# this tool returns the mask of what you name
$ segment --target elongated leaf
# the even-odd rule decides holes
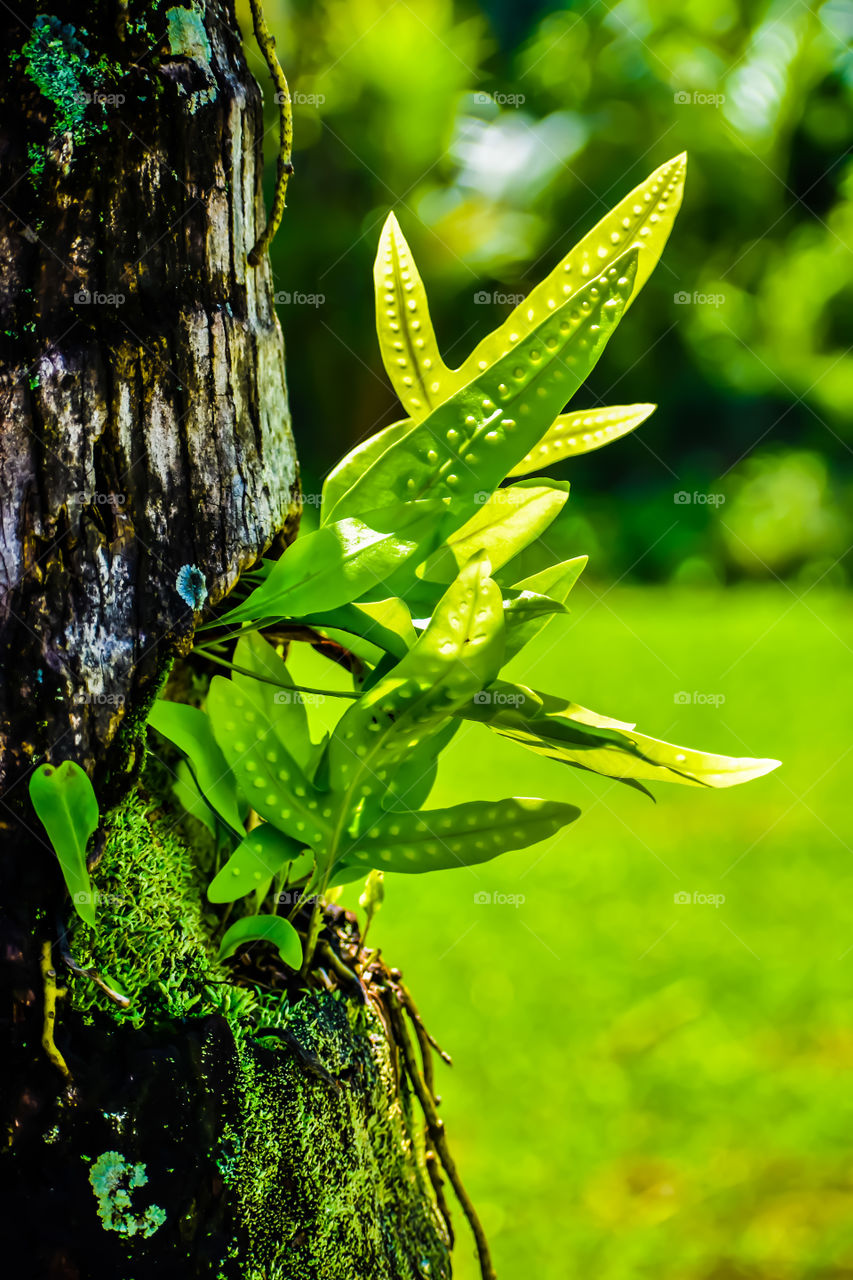
[[[383,228],[374,267],[377,331],[382,359],[395,390],[405,410],[414,417],[422,417],[455,390],[458,383],[444,391],[442,387],[443,378],[449,373],[440,355],[428,308],[426,293],[412,256],[394,215],[390,212]]]
[[[360,443],[337,464],[327,477],[322,487],[321,502],[321,523],[326,523],[328,515],[335,504],[368,467],[393,443],[414,426],[412,418],[406,418],[381,430]]]
[[[331,810],[288,750],[274,732],[272,724],[254,704],[229,680],[217,676],[212,679],[208,696],[208,705],[217,740],[228,763],[253,809],[276,828],[303,845],[322,846],[329,836]]]
[[[500,681],[488,691],[488,699],[475,700],[464,712],[466,718],[479,720],[497,732],[542,754],[612,778],[683,783],[687,785],[725,788],[759,777],[778,767],[778,760],[732,757],[699,751],[658,740],[636,732],[632,725],[603,716],[570,701]]]
[[[518,582],[515,587],[504,593],[504,616],[506,632],[506,662],[512,658],[544,628],[555,614],[568,612],[565,602],[587,562],[587,556],[580,556],[552,567]]]
[[[520,339],[516,347],[456,393],[382,453],[337,503],[331,514],[336,520],[360,510],[377,509],[395,502],[441,497],[448,500],[448,512],[440,522],[441,536],[446,536],[477,511],[483,493],[491,493],[516,463],[533,448],[553,420],[591,371],[619,320],[632,290],[637,261],[636,249],[593,280],[577,296],[543,320],[535,332]]]
[[[90,780],[82,768],[74,762],[66,760],[57,766],[43,764],[34,770],[29,783],[29,794],[36,813],[46,830],[57,857],[77,914],[90,926],[96,926],[96,907],[86,862],[86,847],[99,822],[98,803]]]
[[[236,783],[218,744],[209,716],[197,708],[159,698],[155,703],[149,715],[148,723],[177,747],[188,759],[201,791],[213,808],[233,831],[243,835],[243,826],[240,815]]]
[[[409,610],[404,602],[395,596],[389,599],[372,602],[361,602],[357,605],[345,605],[329,612],[312,614],[298,620],[322,632],[343,632],[363,639],[370,645],[401,659],[416,639]],[[343,637],[341,642],[352,651],[357,652]]]
[[[218,625],[269,618],[294,617],[332,610],[355,600],[369,588],[374,588],[421,547],[425,556],[438,539],[439,517],[443,503],[435,500],[385,507],[360,518],[345,518],[323,527],[292,544],[274,564],[265,580],[239,605],[217,621]]]
[[[198,789],[186,760],[178,761],[172,790],[179,802],[188,814],[203,824],[212,835],[216,836],[216,814]]]
[[[249,944],[257,942],[264,942],[275,946],[282,960],[291,968],[297,969],[301,967],[303,956],[301,939],[293,926],[283,917],[267,915],[253,915],[244,917],[237,921],[228,929],[221,942],[219,952],[219,960],[225,960]]]
[[[417,571],[419,577],[434,582],[450,582],[471,557],[482,549],[489,558],[493,571],[500,568],[548,527],[567,501],[568,493],[558,488],[545,485],[536,487],[519,485],[500,488],[490,495],[482,493],[483,501],[476,513],[448,539],[447,543],[432,554]]]
[[[476,801],[434,811],[390,813],[354,842],[344,855],[345,865],[372,867],[387,871],[417,873],[480,864],[508,851],[526,847],[548,837],[578,817],[581,811],[573,805],[533,798],[513,798],[495,802]]]
[[[499,328],[480,342],[459,370],[459,376],[466,380],[475,378],[483,367],[491,364],[539,326],[546,317],[584,286],[592,277],[601,275],[631,247],[639,251],[639,264],[630,303],[645,283],[658,261],[681,203],[686,169],[686,155],[682,154],[663,164],[613,208],[562,260],[558,265],[515,309]]]
[[[254,828],[237,847],[208,887],[207,896],[212,903],[232,902],[257,890],[282,871],[288,863],[297,861],[304,853],[304,846],[293,840],[268,823],[264,823]],[[308,854],[308,861],[313,864],[313,858]]]
[[[360,798],[379,795],[391,780],[391,770],[403,756],[416,750],[425,736],[429,738],[456,709],[464,705],[476,691],[495,678],[502,664],[504,649],[502,602],[499,590],[489,576],[488,560],[478,556],[465,568],[443,596],[427,628],[404,659],[391,672],[349,709],[336,727],[329,748],[330,781],[333,788],[346,794],[349,807]]]
[[[438,760],[442,752],[461,726],[461,720],[452,718],[413,752],[407,752],[405,757],[393,771],[379,803],[382,810],[397,809],[418,809],[425,803],[434,784],[437,774]]]
[[[285,662],[263,637],[253,631],[240,638],[235,648],[233,661],[235,666],[253,673],[254,677],[235,670],[231,677],[234,686],[251,702],[255,704],[265,719],[272,724],[274,733],[304,770],[312,756],[312,748],[303,696],[293,688],[293,682]]]
[[[509,477],[519,477],[548,467],[569,457],[578,456],[598,449],[628,434],[648,418],[657,406],[650,404],[602,408],[559,415],[546,434],[531,452],[509,472]]]

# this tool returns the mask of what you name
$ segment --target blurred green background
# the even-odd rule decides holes
[[[850,606],[845,593],[850,541],[853,162],[848,154],[853,88],[853,3],[638,0],[575,6],[411,0],[264,0],[294,97],[296,171],[273,261],[306,494],[343,451],[401,415],[380,363],[373,328],[371,264],[386,211],[395,209],[426,281],[445,359],[455,365],[611,206],[657,165],[685,148],[691,157],[685,203],[660,265],[574,405],[658,401],[659,411],[632,436],[561,471],[574,485],[562,536],[569,554],[592,554],[568,619],[552,623],[517,676],[672,740],[733,754],[781,756],[785,766],[770,777],[725,793],[658,786],[656,806],[617,784],[540,759],[471,725],[454,740],[431,802],[514,793],[573,798],[586,812],[562,837],[478,869],[420,878],[390,877],[374,940],[403,969],[433,1031],[457,1059],[441,1076],[444,1114],[463,1175],[484,1217],[501,1279],[836,1280],[853,1277],[853,1101],[853,920],[849,806]],[[275,109],[265,67],[248,41],[269,114],[268,196],[274,171]],[[471,1240],[457,1212],[456,1276],[475,1277]]]
[[[306,493],[353,443],[402,415],[379,362],[373,317],[372,264],[384,216],[394,208],[425,278],[444,359],[455,366],[512,308],[607,210],[660,163],[686,148],[691,157],[685,202],[660,265],[574,405],[655,401],[661,407],[635,436],[575,463],[566,539],[591,554],[594,574],[701,583],[744,577],[844,578],[853,455],[853,276],[849,244],[853,227],[853,160],[849,153],[853,99],[852,1],[745,3],[734,0],[626,0],[570,6],[413,0],[266,0],[294,101],[295,173],[272,262],[288,352],[288,372]],[[252,39],[246,41],[268,106],[268,198],[272,188],[277,127],[272,85]],[[674,509],[674,493],[723,494],[719,508],[696,500]]]

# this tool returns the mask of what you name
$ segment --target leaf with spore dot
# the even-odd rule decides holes
[[[239,803],[236,785],[216,738],[209,716],[197,708],[158,698],[149,714],[148,723],[177,747],[187,757],[200,789],[212,807],[235,833],[243,834],[244,829],[239,810]]]
[[[481,341],[457,372],[463,382],[476,378],[482,369],[519,344],[551,314],[586,285],[590,279],[600,275],[631,248],[639,253],[638,267],[627,309],[657,264],[681,203],[686,171],[686,154],[681,154],[658,168],[612,209],[561,261],[514,310],[500,327]]]
[[[292,924],[282,916],[252,915],[241,918],[229,928],[221,941],[218,958],[223,961],[254,942],[264,942],[275,946],[282,960],[291,968],[297,969],[301,967],[303,956],[301,939]]]
[[[300,844],[320,848],[328,840],[331,830],[331,809],[289,751],[274,733],[272,724],[257,707],[225,678],[217,676],[212,679],[208,696],[208,707],[222,753],[252,808],[268,822]]]
[[[335,790],[347,793],[351,805],[371,791],[383,791],[400,759],[413,751],[477,691],[496,677],[503,662],[504,646],[501,593],[489,576],[489,563],[483,556],[472,559],[442,597],[426,630],[403,660],[349,709],[338,724],[329,745],[330,783]]]
[[[293,840],[267,822],[255,827],[236,848],[209,886],[207,893],[212,904],[232,902],[255,891],[279,873],[290,863],[302,862],[297,875],[310,873],[314,858],[305,852],[303,845]]]
[[[564,699],[504,682],[497,682],[478,703],[476,697],[462,713],[465,718],[485,723],[502,736],[518,742],[537,753],[619,780],[662,781],[724,789],[762,776],[779,766],[778,760],[734,757],[693,750],[637,733],[633,725],[604,716]]]
[[[73,761],[67,760],[56,766],[44,763],[34,770],[29,783],[29,794],[36,813],[46,830],[57,857],[77,914],[93,928],[96,924],[96,908],[86,861],[86,847],[99,822],[99,809],[92,783],[83,769]]]
[[[516,797],[496,802],[474,801],[444,809],[416,812],[390,812],[342,852],[342,864],[348,867],[359,865],[395,872],[418,873],[474,865],[488,861],[507,851],[524,848],[552,835],[577,818],[581,812],[576,806],[549,800]]]
[[[532,449],[593,368],[617,324],[632,289],[637,267],[636,249],[593,280],[570,301],[543,320],[536,332],[520,339],[517,348],[498,360],[385,450],[338,501],[330,515],[335,519],[391,503],[439,497],[447,500],[447,512],[436,522],[445,538],[477,511],[483,493],[491,493],[509,472]]]
[[[562,461],[566,458],[578,456],[594,451],[628,434],[648,418],[657,406],[650,404],[638,404],[575,412],[559,415],[535,448],[508,473],[510,478],[524,476]]]
[[[394,215],[390,212],[383,227],[374,266],[377,335],[384,365],[403,407],[414,417],[423,417],[451,394],[459,384],[442,360],[429,314],[426,293],[412,255]]]

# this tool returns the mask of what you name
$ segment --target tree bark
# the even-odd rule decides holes
[[[450,1274],[447,1224],[437,1206],[393,1041],[377,997],[363,1005],[348,989],[307,994],[279,982],[261,1004],[216,964],[197,866],[170,818],[133,793],[144,757],[145,714],[173,657],[188,651],[198,614],[178,580],[180,568],[193,565],[214,604],[275,539],[293,536],[298,476],[288,413],[282,338],[272,303],[269,266],[251,269],[246,259],[263,225],[261,95],[246,66],[231,0],[196,0],[183,8],[154,0],[67,1],[2,9],[0,228],[5,275],[0,283],[0,840],[0,1080],[2,1084],[4,1253],[25,1277],[286,1277],[290,1280],[394,1280]],[[70,914],[57,864],[28,803],[26,780],[35,764],[76,760],[94,780],[102,811],[99,926],[94,936],[71,929],[70,950],[131,976],[131,1010],[118,1009],[89,976],[63,968]]]

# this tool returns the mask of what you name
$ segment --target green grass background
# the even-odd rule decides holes
[[[514,675],[676,742],[737,755],[778,756],[784,765],[770,777],[724,792],[657,784],[657,805],[623,786],[540,758],[475,726],[465,727],[448,752],[430,806],[515,793],[571,799],[585,810],[581,819],[556,838],[478,868],[421,877],[389,876],[373,939],[403,972],[432,1031],[455,1058],[453,1070],[439,1066],[442,1111],[460,1169],[488,1230],[500,1280],[631,1280],[791,1280],[853,1277],[853,1090],[853,915],[850,837],[851,723],[850,602],[846,597],[778,586],[711,591],[577,586],[571,618],[556,620],[513,668]],[[455,1277],[470,1280],[478,1274],[470,1235],[458,1210]],[[477,892],[525,895],[521,906],[475,904]],[[726,895],[721,906],[674,903],[677,892]],[[675,703],[681,691],[725,696],[721,706]]]

